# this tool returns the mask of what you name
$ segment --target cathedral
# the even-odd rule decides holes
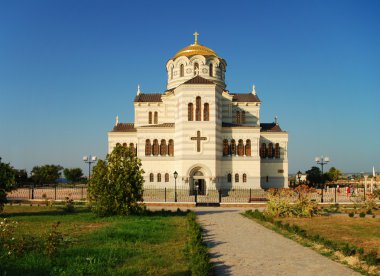
[[[166,91],[159,93],[144,93],[138,88],[134,103],[134,123],[122,123],[117,119],[112,131],[108,132],[108,153],[118,144],[131,147],[142,161],[145,182],[145,186],[164,187],[171,187],[175,184],[182,188],[198,189],[199,194],[207,194],[209,190],[221,189],[244,188],[265,189],[273,187],[287,187],[288,179],[288,158],[287,154],[288,134],[280,128],[277,118],[271,123],[260,123],[260,112],[261,102],[253,85],[251,93],[235,93],[226,89],[225,76],[228,63],[213,50],[198,43],[198,33],[194,33],[195,42],[177,52],[166,64],[168,78]]]

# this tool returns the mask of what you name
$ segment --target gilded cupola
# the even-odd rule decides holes
[[[216,84],[224,88],[226,87],[224,79],[225,78],[226,64],[225,60],[221,58],[211,49],[198,43],[198,34],[197,32],[193,33],[195,38],[194,43],[180,50],[167,62],[166,67],[168,74],[168,78],[167,89],[172,89],[198,75],[204,78],[212,81]]]

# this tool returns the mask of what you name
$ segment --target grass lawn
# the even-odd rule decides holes
[[[362,248],[367,252],[376,251],[380,258],[380,219],[371,217],[361,218],[357,217],[353,218],[346,216],[321,216],[323,217],[303,218],[292,218],[280,219],[285,223],[296,224],[309,233],[316,235],[317,234],[327,239],[342,242],[347,242]]]
[[[53,257],[47,257],[41,250],[15,256],[4,256],[4,252],[0,252],[0,275],[71,275],[92,274],[99,275],[103,274],[122,275],[159,275],[190,274],[189,262],[184,249],[188,238],[186,212],[157,212],[143,216],[113,217],[99,218],[86,209],[77,207],[75,213],[67,214],[58,208],[52,207],[6,206],[3,214],[0,214],[0,220],[6,217],[19,223],[15,232],[16,240],[26,235],[33,237],[38,241],[46,239],[53,223],[60,221],[58,229],[64,236],[67,244],[59,250],[57,255]]]

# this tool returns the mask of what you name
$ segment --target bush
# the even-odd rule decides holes
[[[52,224],[52,228],[50,232],[48,232],[46,241],[45,246],[45,254],[48,256],[55,256],[58,252],[59,248],[63,245],[63,240],[64,242],[63,235],[58,231],[58,227],[60,224],[60,222],[59,222]]]
[[[378,264],[379,262],[377,258],[377,253],[376,251],[372,251],[369,253],[361,256],[361,260],[365,261],[368,265],[373,265],[373,266]]]
[[[351,212],[347,215],[349,215],[349,217],[354,217],[354,212]]]
[[[366,214],[363,212],[362,211],[359,215],[360,218],[365,218]]]
[[[305,185],[300,185],[293,190],[291,189],[270,189],[268,195],[268,200],[267,207],[265,211],[265,214],[271,217],[310,217],[314,215],[317,211],[317,207],[316,202],[312,201],[310,196],[313,191],[314,190]]]
[[[63,210],[68,213],[73,213],[75,210],[74,203],[73,199],[68,198],[70,197],[65,197],[65,205]]]
[[[350,246],[349,244],[345,244],[342,249],[342,253],[346,256],[352,256],[356,254],[357,248],[354,246]]]

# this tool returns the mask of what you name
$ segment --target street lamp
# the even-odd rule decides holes
[[[326,157],[322,156],[320,157],[316,157],[315,159],[316,163],[321,165],[322,177],[322,183],[323,181],[322,186],[323,184],[322,190],[322,194],[321,201],[323,204],[323,192],[324,188],[323,175],[324,171],[323,170],[324,165],[326,165],[329,161],[330,163],[330,161],[329,157]]]
[[[178,176],[178,174],[175,170],[174,174],[175,184],[175,202],[177,202],[177,193],[176,180]]]
[[[84,155],[83,160],[86,164],[87,162],[89,166],[89,173],[88,173],[89,175],[88,180],[90,180],[91,174],[91,166],[93,162],[94,164],[97,160],[97,158],[98,157],[94,156],[88,155],[90,156],[85,156]]]
[[[300,183],[301,179],[302,173],[303,172],[299,171],[297,173],[298,182],[299,186],[301,182]]]

